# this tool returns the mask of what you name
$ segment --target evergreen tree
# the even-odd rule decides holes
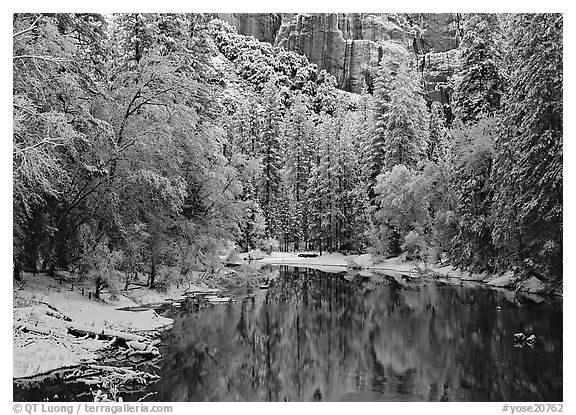
[[[251,95],[246,95],[241,97],[233,116],[234,129],[233,138],[233,148],[236,150],[255,158],[260,156],[261,148],[260,140],[262,135],[262,118],[264,112],[256,97]]]
[[[246,184],[244,190],[242,198],[244,207],[244,212],[243,219],[240,224],[240,233],[243,247],[246,252],[259,247],[265,235],[266,227],[265,219],[258,199],[256,195],[256,190],[250,184]]]
[[[271,79],[265,86],[263,90],[263,106],[264,112],[261,127],[261,132],[260,141],[262,158],[261,193],[262,207],[268,226],[271,222],[272,205],[279,192],[280,180],[280,170],[282,166],[281,145],[281,106],[278,88],[274,79]]]
[[[343,111],[338,114],[342,124],[338,141],[338,147],[336,151],[338,168],[337,175],[338,184],[336,198],[338,209],[338,224],[337,233],[338,249],[351,250],[356,250],[364,245],[363,237],[367,221],[366,214],[368,200],[365,190],[364,176],[362,170],[363,154],[361,150],[364,136],[358,136],[364,132],[361,128],[365,115],[361,109],[357,111]]]
[[[466,125],[477,121],[484,116],[490,115],[499,109],[505,85],[505,76],[503,70],[501,36],[499,17],[495,14],[469,14],[464,23],[464,36],[459,46],[460,62],[454,76],[454,92],[452,96],[452,104],[454,115]]]
[[[284,147],[286,156],[286,165],[292,190],[295,207],[302,229],[301,235],[304,241],[308,241],[308,225],[309,221],[308,214],[307,194],[312,166],[312,160],[314,153],[314,138],[313,134],[314,128],[313,120],[313,115],[308,108],[306,101],[303,95],[299,94],[294,99],[285,119]],[[300,241],[295,241],[297,249]]]
[[[388,122],[391,105],[391,84],[393,77],[390,67],[390,62],[385,58],[381,59],[375,79],[374,86],[373,106],[374,116],[373,118],[374,126],[367,150],[368,155],[368,163],[370,199],[374,200],[374,189],[376,178],[382,170],[384,163],[384,156],[386,136],[388,128]]]
[[[308,204],[310,213],[310,237],[321,254],[323,250],[332,250],[332,242],[333,196],[333,177],[332,158],[334,155],[331,146],[332,141],[334,140],[335,126],[332,117],[324,115],[320,118],[319,123],[315,130],[315,134],[317,138],[317,151],[315,163],[314,163],[309,177],[307,193]]]
[[[456,194],[457,200],[458,228],[450,248],[450,254],[454,262],[464,268],[468,267],[474,270],[493,272],[495,268],[494,259],[494,249],[491,236],[492,228],[492,216],[494,185],[491,176],[493,169],[495,135],[497,130],[497,121],[493,117],[484,119],[473,125],[453,131],[455,138],[454,172],[452,181]]]
[[[421,93],[421,88],[418,78],[413,70],[405,66],[400,66],[396,75],[390,84],[390,104],[381,125],[383,141],[382,149],[383,155],[383,171],[390,171],[395,165],[402,164],[408,167],[415,167],[420,160],[424,158],[428,145],[429,135],[427,122],[428,116],[425,103]]]
[[[445,123],[444,113],[442,108],[442,104],[438,102],[432,102],[429,121],[429,144],[427,150],[427,158],[431,161],[438,163],[445,161],[448,152],[449,140],[449,133]]]
[[[507,36],[509,43],[510,86],[505,105],[501,136],[496,145],[498,153],[493,176],[497,190],[495,199],[493,239],[498,249],[498,263],[504,266],[519,260],[538,276],[545,278],[549,276],[560,277],[562,273],[562,256],[563,178],[562,174],[563,88],[563,18],[561,14],[519,14],[511,17],[510,30]]]
[[[362,187],[369,200],[373,197],[372,180],[372,173],[375,168],[376,163],[373,157],[377,146],[371,145],[374,138],[374,117],[375,113],[374,106],[374,99],[372,95],[368,93],[368,87],[366,83],[363,83],[363,87],[361,91],[358,107],[358,117],[355,132],[355,145],[358,150],[357,154],[359,166],[361,174]]]
[[[300,216],[295,202],[294,197],[290,184],[289,175],[287,169],[283,168],[280,173],[280,183],[278,196],[274,201],[272,208],[271,222],[270,227],[270,234],[278,238],[282,249],[288,252],[289,245],[302,239],[302,227],[298,220]]]

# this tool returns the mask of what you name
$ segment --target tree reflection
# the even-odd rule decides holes
[[[506,292],[467,287],[443,287],[432,284],[410,288],[396,286],[384,278],[374,277],[366,283],[351,282],[342,274],[328,274],[308,269],[284,268],[273,289],[256,291],[254,296],[233,304],[217,306],[177,320],[168,340],[160,381],[155,387],[160,401],[233,400],[259,401],[358,400],[398,400],[467,401],[562,400],[562,310],[559,306],[517,307],[518,299]],[[513,347],[513,333],[528,329],[537,334],[538,341],[533,349]]]

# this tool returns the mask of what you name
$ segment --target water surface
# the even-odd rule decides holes
[[[304,268],[281,267],[275,284],[268,290],[255,289],[249,296],[239,296],[239,302],[176,316],[175,328],[166,335],[160,381],[150,388],[158,401],[336,401],[341,400],[474,401],[562,401],[562,304],[530,296],[476,286],[448,286],[432,283],[416,286],[403,287],[384,277],[352,278],[347,274],[331,274]],[[534,347],[514,345],[513,334],[520,331],[538,336]]]

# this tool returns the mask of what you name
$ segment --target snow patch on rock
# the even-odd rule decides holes
[[[512,286],[515,282],[516,278],[515,280],[514,272],[512,271],[508,271],[503,274],[502,275],[492,279],[487,282],[487,284],[492,286],[499,287],[507,287]]]
[[[517,288],[520,290],[530,293],[536,293],[536,294],[540,293],[545,292],[546,288],[543,282],[533,276],[520,283]]]

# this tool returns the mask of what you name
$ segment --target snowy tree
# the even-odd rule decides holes
[[[495,163],[493,179],[497,189],[494,216],[495,222],[493,237],[499,252],[498,261],[504,265],[519,260],[538,276],[547,275],[558,277],[562,275],[563,187],[562,163],[563,119],[563,18],[561,14],[519,14],[511,17],[510,28],[507,38],[509,39],[510,79],[509,93],[505,102],[501,136],[496,143],[498,153]]]
[[[298,219],[302,217],[294,200],[294,196],[290,184],[289,173],[285,167],[280,172],[280,183],[278,196],[275,200],[271,208],[272,212],[271,217],[270,230],[270,234],[279,239],[282,248],[285,252],[289,249],[289,245],[302,239],[302,226]]]
[[[314,151],[314,130],[313,115],[308,108],[305,98],[299,93],[295,98],[286,116],[285,123],[284,143],[283,147],[286,155],[286,166],[293,195],[293,199],[296,206],[296,210],[302,229],[302,237],[306,242],[308,239],[308,204],[306,198],[312,166]],[[297,246],[300,241],[295,241]]]
[[[428,115],[424,100],[421,94],[421,87],[417,77],[408,67],[400,66],[396,75],[390,85],[390,105],[383,128],[383,171],[390,171],[395,165],[402,164],[414,168],[420,160],[424,158],[428,145],[429,135],[427,122]]]
[[[327,116],[323,116],[315,130],[318,144],[316,158],[312,168],[308,183],[308,192],[307,196],[310,215],[310,236],[320,252],[327,248],[329,236],[328,235],[331,231],[332,206],[331,159],[332,155],[330,145],[335,133],[332,117]]]
[[[247,95],[237,98],[241,101],[237,103],[237,108],[233,115],[233,137],[232,144],[234,149],[255,158],[260,156],[261,148],[260,140],[262,135],[261,128],[262,119],[261,118],[264,113],[263,109],[255,96]]]
[[[282,119],[280,98],[274,77],[264,86],[263,93],[263,119],[261,125],[261,133],[260,137],[262,168],[261,183],[262,181],[261,193],[262,207],[268,226],[271,222],[271,209],[275,199],[278,195],[280,183],[280,170],[282,166],[281,143],[281,123]]]
[[[481,14],[469,14],[464,23],[464,36],[459,46],[459,65],[454,76],[454,91],[452,97],[452,105],[454,114],[466,125],[477,121],[484,116],[492,114],[500,108],[502,96],[504,92],[505,82],[501,33],[499,15],[483,13]]]
[[[494,145],[495,137],[497,130],[497,121],[493,118],[485,118],[476,124],[453,131],[455,142],[455,171],[452,179],[457,198],[458,228],[457,233],[451,243],[451,257],[456,264],[479,271],[494,272],[494,248],[491,235],[492,229],[492,211],[494,188],[494,184],[491,179],[495,149]]]
[[[391,84],[393,75],[390,69],[390,63],[384,58],[380,61],[374,84],[373,110],[374,112],[374,126],[369,144],[366,149],[368,156],[368,167],[370,183],[371,199],[373,199],[374,193],[374,187],[376,178],[383,168],[384,162],[384,149],[388,127],[388,118],[391,106]]]
[[[265,237],[266,225],[265,218],[261,208],[260,203],[256,195],[256,190],[249,185],[246,185],[242,198],[244,207],[244,212],[243,219],[240,224],[240,234],[242,237],[243,247],[246,253],[259,246]]]
[[[429,142],[427,150],[427,159],[437,163],[439,163],[446,160],[450,138],[448,130],[446,126],[442,104],[436,102],[432,102],[429,121]]]
[[[418,78],[407,62],[403,61],[396,65],[395,74],[390,70],[391,63],[382,58],[375,82],[374,98],[375,126],[370,147],[371,152],[372,180],[383,170],[389,170],[398,164],[404,164],[408,166],[414,166],[425,156],[429,137],[427,124],[428,116],[426,108]]]

